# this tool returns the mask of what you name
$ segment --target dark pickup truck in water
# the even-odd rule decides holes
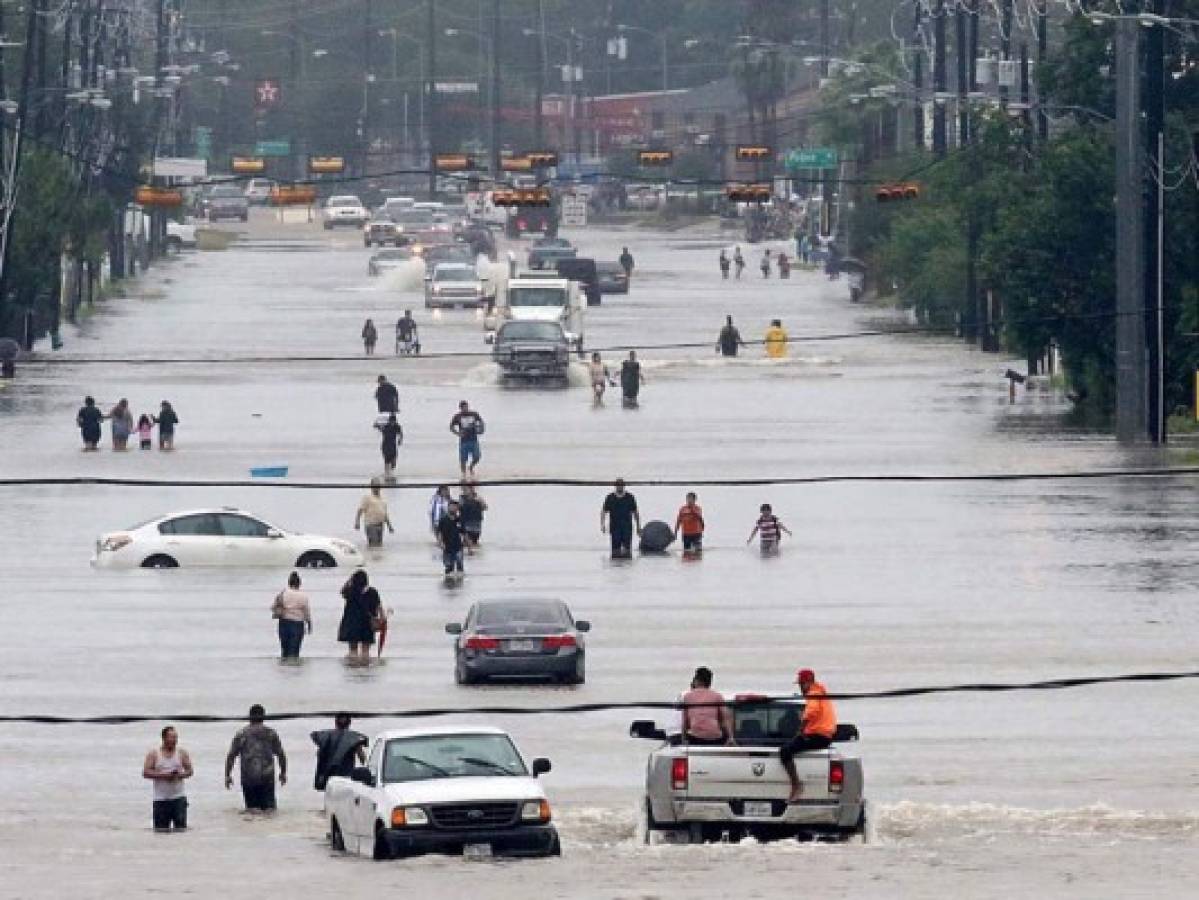
[[[501,383],[521,382],[530,383],[555,382],[563,386],[567,384],[570,352],[570,344],[559,322],[518,320],[505,322],[498,330],[493,344],[492,357],[499,367]]]

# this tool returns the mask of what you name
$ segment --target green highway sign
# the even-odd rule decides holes
[[[256,142],[253,156],[264,157],[285,157],[291,154],[290,139],[275,139],[273,140],[260,140]]]
[[[785,165],[788,170],[803,169],[823,169],[836,168],[838,164],[838,154],[835,148],[807,148],[805,149],[793,149],[788,152],[785,159]]]

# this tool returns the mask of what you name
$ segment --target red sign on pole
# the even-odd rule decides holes
[[[273,78],[260,80],[256,83],[255,92],[255,104],[257,108],[263,109],[275,106],[281,101],[281,90],[279,81]]]

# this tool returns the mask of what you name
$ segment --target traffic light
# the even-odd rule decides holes
[[[876,189],[875,194],[876,200],[880,203],[886,203],[904,200],[917,199],[920,195],[920,188],[918,184],[910,182],[901,182],[887,185],[883,185]]]
[[[339,174],[345,171],[345,161],[343,157],[320,157],[314,156],[309,158],[309,172],[315,174]]]
[[[150,186],[139,186],[135,191],[134,196],[135,202],[146,207],[177,207],[183,204],[182,191]]]
[[[668,150],[643,150],[638,152],[638,161],[640,166],[647,167],[653,167],[668,166],[672,164],[673,160],[673,152]]]
[[[771,200],[772,190],[769,184],[761,183],[728,185],[725,190],[726,196],[732,202],[746,202],[761,203]]]
[[[737,161],[763,162],[771,160],[773,155],[770,147],[759,145],[738,145],[735,152]]]
[[[279,185],[272,188],[269,195],[269,202],[275,206],[301,205],[305,206],[312,205],[316,199],[316,192],[314,187],[309,185]]]
[[[531,161],[528,157],[520,156],[510,156],[501,159],[501,170],[507,172],[520,172],[529,171],[534,167]]]
[[[548,188],[520,188],[494,191],[492,197],[493,205],[497,207],[548,207],[552,205],[552,194]]]
[[[265,159],[258,157],[232,157],[231,162],[231,171],[236,174],[259,174],[265,171]]]
[[[549,168],[557,166],[558,162],[558,158],[556,153],[548,151],[536,151],[527,153],[526,156],[533,168]]]
[[[477,168],[474,158],[467,154],[438,154],[435,158],[435,168],[439,171],[445,172],[466,171],[472,170]]]

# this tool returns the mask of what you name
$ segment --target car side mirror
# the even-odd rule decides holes
[[[575,627],[579,632],[589,632],[591,628],[590,622],[586,620],[576,620]]]
[[[532,772],[534,777],[550,772],[552,768],[551,760],[544,758],[535,758],[532,762]]]
[[[267,538],[272,539],[279,539],[283,537],[283,533],[277,529],[273,528],[269,528],[266,533]]]
[[[373,787],[375,783],[375,778],[369,768],[361,766],[354,768],[351,773],[351,780],[358,783]]]
[[[425,275],[424,277],[424,281],[429,282],[430,282],[434,279],[432,279],[432,275]]]
[[[631,724],[629,733],[631,737],[645,739],[666,740],[666,734],[664,730],[657,728],[656,723],[651,720],[636,720]]]
[[[451,623],[447,623],[444,627],[445,632],[450,635],[460,635],[463,629],[460,623],[453,622]]]

